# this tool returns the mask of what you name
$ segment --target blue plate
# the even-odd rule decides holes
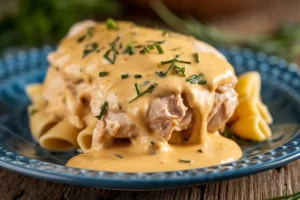
[[[40,49],[32,49],[4,55],[0,62],[0,166],[7,169],[31,176],[44,179],[65,183],[106,188],[123,189],[158,189],[188,186],[235,178],[252,174],[278,167],[292,161],[300,158],[300,136],[299,132],[300,116],[300,71],[295,64],[289,64],[282,60],[272,56],[268,56],[245,49],[233,48],[228,49],[224,48],[219,49],[235,67],[237,74],[253,70],[260,72],[262,76],[262,99],[269,107],[275,122],[272,126],[273,135],[270,141],[262,143],[257,143],[238,141],[243,150],[244,156],[238,161],[222,165],[183,171],[151,173],[121,173],[76,169],[63,166],[68,160],[78,152],[58,153],[49,152],[39,147],[32,138],[28,126],[28,120],[26,108],[30,101],[23,90],[28,83],[42,82],[48,65],[46,58],[47,54],[55,48],[47,46]]]

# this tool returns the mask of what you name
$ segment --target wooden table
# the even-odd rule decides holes
[[[285,166],[254,175],[237,179],[210,184],[197,186],[189,188],[151,191],[125,191],[109,190],[97,188],[91,188],[55,183],[24,176],[4,170],[0,170],[0,199],[15,200],[34,200],[39,199],[48,200],[59,200],[63,199],[72,200],[88,200],[92,199],[107,200],[139,199],[146,200],[228,200],[260,200],[294,193],[300,191],[300,160],[298,160]]]

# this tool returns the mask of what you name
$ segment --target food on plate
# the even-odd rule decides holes
[[[262,141],[266,140],[271,137],[271,131],[268,125],[272,123],[273,121],[272,117],[269,112],[267,106],[262,103],[260,96],[261,84],[261,80],[260,76],[258,72],[248,72],[243,74],[238,78],[238,82],[235,89],[238,93],[239,101],[238,105],[235,110],[233,115],[229,121],[230,127],[233,132],[238,136],[242,138],[251,140],[256,141]]]
[[[224,56],[211,46],[192,37],[164,30],[141,27],[133,23],[109,19],[104,23],[98,23],[90,20],[75,24],[64,39],[60,43],[57,50],[48,55],[49,67],[44,82],[40,84],[32,84],[27,87],[27,92],[33,103],[29,107],[31,133],[35,140],[44,148],[51,151],[66,151],[79,149],[84,152],[68,161],[67,166],[89,169],[110,171],[137,172],[171,171],[203,167],[225,163],[237,160],[242,156],[242,151],[236,143],[220,134],[225,127],[226,123],[232,116],[238,103],[238,93],[247,95],[250,90],[259,97],[258,91],[260,86],[256,85],[254,89],[249,86],[249,80],[245,81],[237,93],[234,89],[237,83],[237,78],[233,69]],[[232,129],[239,131],[244,124],[238,110],[232,119]],[[263,114],[262,120],[270,120],[270,116],[260,110],[247,110],[254,115]],[[262,102],[255,102],[256,109],[258,104],[264,109]],[[256,118],[250,122],[254,125],[258,123]],[[248,133],[241,132],[241,138]],[[244,107],[240,102],[239,106]]]

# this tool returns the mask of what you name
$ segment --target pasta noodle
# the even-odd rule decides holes
[[[30,117],[30,129],[32,133],[33,138],[37,141],[39,140],[41,136],[42,136],[58,122],[56,121],[58,121],[54,115],[46,113],[45,111],[37,111],[36,113],[32,113]]]
[[[272,117],[269,112],[267,106],[264,105],[260,100],[256,99],[241,99],[233,115],[228,123],[230,124],[241,118],[244,118],[248,116],[259,116],[263,119],[269,124],[271,124],[273,120]]]
[[[95,129],[96,123],[92,124],[91,124],[85,128],[85,129],[80,132],[77,138],[77,143],[78,141],[79,146],[83,151],[84,152],[85,152],[91,149],[92,144],[93,130]]]
[[[31,84],[26,87],[26,92],[29,97],[34,105],[35,108],[40,108],[44,106],[45,105],[45,101],[42,95],[42,84]]]
[[[239,96],[239,103],[235,110],[234,114],[228,122],[231,126],[232,131],[237,135],[242,138],[257,141],[262,141],[267,139],[271,136],[271,132],[268,124],[271,124],[273,121],[272,117],[269,112],[267,107],[261,101],[260,95],[261,79],[259,73],[255,72],[250,72],[243,74],[239,77],[237,87],[236,85],[236,90]]]
[[[70,123],[67,119],[64,119],[58,123],[41,137],[39,141],[40,145],[44,148],[53,151],[66,151],[74,149],[78,147],[77,139],[78,133],[81,131],[78,129]]]
[[[235,91],[239,94],[239,98],[260,98],[260,95],[261,81],[259,73],[257,72],[251,71],[253,72],[249,72],[245,73],[238,77],[238,82],[235,89],[237,90]]]
[[[248,116],[250,117],[246,117],[238,119],[233,125],[232,123],[231,129],[235,134],[242,138],[251,140],[256,141],[263,141],[267,139],[271,136],[271,131],[268,125],[265,120],[258,116]]]

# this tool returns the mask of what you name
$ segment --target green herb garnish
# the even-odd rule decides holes
[[[179,67],[176,65],[175,64],[174,69],[175,69],[177,74],[179,74],[183,76],[187,76],[185,74],[185,67]]]
[[[109,17],[106,21],[106,26],[108,30],[118,30],[119,29],[117,24],[114,19],[110,18]]]
[[[106,100],[102,106],[101,106],[99,115],[95,116],[95,117],[99,119],[97,120],[101,120],[101,119],[103,115],[107,109],[108,105],[108,103]]]
[[[140,90],[139,92],[138,84],[136,83],[134,84],[137,95],[140,95]]]
[[[191,163],[193,161],[189,160],[182,159],[180,157],[179,162],[186,163]]]
[[[175,69],[177,74],[181,74],[181,75],[185,76],[185,67],[180,67],[176,65],[177,62],[187,64],[191,64],[191,62],[187,61],[178,60],[177,58],[181,55],[176,55],[174,59],[166,61],[161,61],[162,66],[163,65],[171,63],[171,64],[167,70],[166,72],[161,72],[163,71],[157,72],[155,72],[158,76],[163,77],[167,76],[168,73],[173,69]]]
[[[138,74],[136,74],[135,73],[134,78],[142,78],[142,75]]]
[[[129,74],[122,74],[121,77],[121,79],[125,79],[129,77]]]
[[[87,33],[86,34],[82,36],[77,39],[77,42],[80,43],[86,39],[88,39],[92,37],[94,33],[95,29],[95,27],[90,27],[87,29]]]
[[[116,157],[123,159],[123,156],[119,155],[120,154],[115,154]]]
[[[84,58],[90,54],[91,53],[97,50],[98,46],[99,45],[95,42],[92,43],[87,45],[84,50],[83,53],[82,58]]]
[[[199,63],[199,58],[198,53],[194,53],[193,55],[195,59],[195,62],[198,63]]]
[[[158,44],[155,44],[155,46],[157,50],[159,53],[159,54],[163,54],[164,52],[160,44],[156,43]]]
[[[198,84],[200,85],[207,84],[207,80],[203,79],[201,79],[205,76],[203,75],[205,74],[201,73],[198,75],[195,74],[193,75],[187,79],[186,78],[186,82],[193,84]]]
[[[30,110],[30,114],[31,116],[35,114],[38,110],[34,108]]]
[[[122,52],[126,54],[127,52],[129,55],[133,55],[134,53],[134,45],[133,47],[131,43],[130,43],[126,45],[126,49]]]
[[[155,142],[154,141],[150,141],[151,146],[152,145],[155,145]]]
[[[99,72],[99,77],[104,77],[108,75],[108,72]]]
[[[164,52],[162,48],[161,45],[162,44],[166,41],[155,41],[149,40],[146,42],[151,42],[154,44],[145,45],[143,49],[143,50],[140,51],[141,54],[150,53],[150,49],[151,50],[155,48],[156,48],[159,54],[165,53]]]
[[[198,149],[197,152],[202,153],[203,153],[202,149]]]
[[[115,63],[118,52],[116,49],[116,43],[120,40],[120,36],[117,36],[115,40],[114,41],[110,43],[110,47],[112,47],[108,50],[107,50],[103,57],[111,64],[114,64]],[[109,56],[112,54],[112,57]]]
[[[139,90],[139,93],[135,98],[128,102],[131,103],[140,97],[147,93],[152,91],[157,85],[158,84],[154,83],[150,85],[145,91],[141,92]]]

